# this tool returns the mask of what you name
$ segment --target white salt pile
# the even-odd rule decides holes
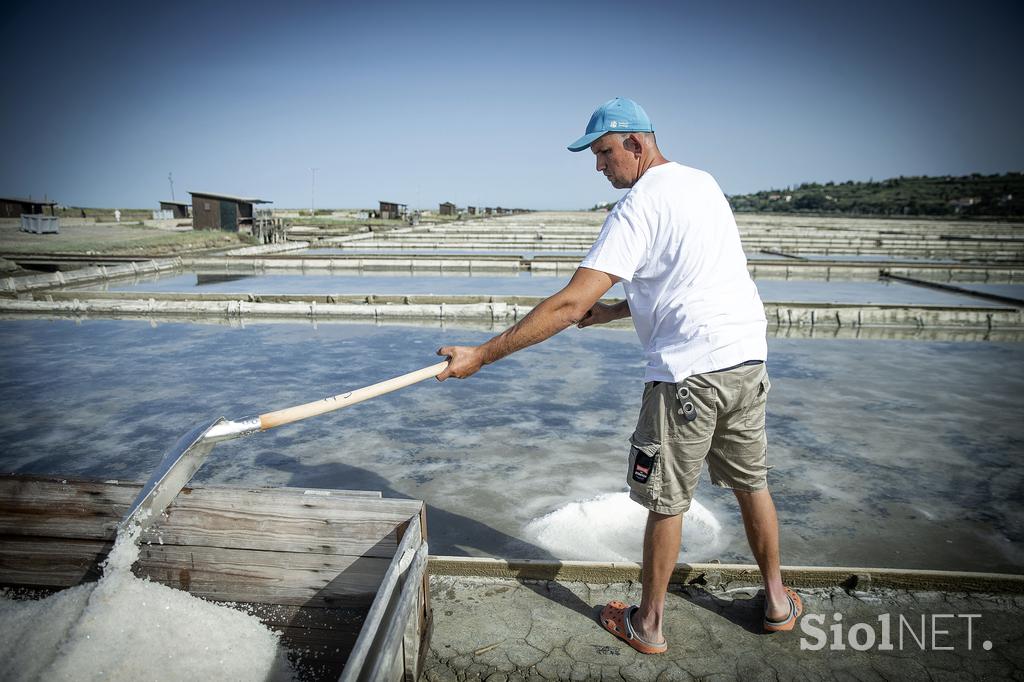
[[[295,676],[277,636],[252,616],[192,596],[187,593],[135,577],[130,569],[140,553],[134,537],[121,533],[107,561],[101,582],[72,587],[41,600],[16,600],[0,593],[0,681],[103,680],[291,680]]]
[[[639,562],[642,557],[643,534],[648,511],[631,500],[626,492],[602,494],[595,498],[569,503],[544,516],[535,519],[527,524],[526,531],[538,545],[546,549],[560,559]],[[727,539],[718,520],[709,509],[694,500],[684,517],[682,554],[689,562],[712,558],[725,547]]]

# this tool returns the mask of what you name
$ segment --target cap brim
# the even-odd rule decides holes
[[[594,132],[583,136],[567,147],[571,152],[579,152],[589,147],[598,139],[607,133],[654,132],[652,127],[638,128],[640,127],[633,127],[631,128],[620,128],[613,130],[607,130]]]
[[[583,136],[567,147],[568,150],[574,152],[578,152],[588,148],[594,142],[609,131],[598,131]]]

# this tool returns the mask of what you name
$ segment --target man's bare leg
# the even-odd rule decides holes
[[[776,511],[769,490],[765,488],[754,492],[734,490],[741,512],[748,541],[761,572],[764,581],[766,600],[766,615],[770,620],[783,620],[790,615],[790,607],[781,578],[779,552],[779,535]]]
[[[670,578],[677,562],[681,543],[682,514],[666,515],[649,511],[644,540],[642,570],[642,598],[638,610],[633,614],[632,625],[641,638],[651,643],[659,643],[665,641],[662,630],[665,599]]]

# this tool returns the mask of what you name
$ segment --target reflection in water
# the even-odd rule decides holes
[[[1024,302],[1024,284],[996,284],[974,283],[957,283],[956,286],[968,290],[1008,297]]]
[[[630,330],[574,329],[487,367],[468,381],[426,382],[326,416],[218,446],[199,473],[199,482],[385,490],[387,495],[423,498],[431,508],[430,543],[436,554],[640,559],[627,537],[637,510],[616,501],[624,486],[628,440],[638,409],[643,380],[636,337]],[[1024,346],[1013,343],[770,338],[769,342],[773,387],[768,404],[770,481],[781,516],[785,563],[1004,571],[1024,570],[1023,470],[1017,461],[1024,436]],[[0,471],[133,480],[147,480],[166,447],[196,422],[222,415],[237,418],[334,394],[434,363],[439,345],[481,342],[493,332],[460,328],[331,324],[247,324],[241,327],[106,320],[86,322],[17,320],[0,322],[0,342],[8,349],[0,369]],[[751,561],[733,496],[703,481],[697,496],[708,517],[686,523],[685,560]]]
[[[196,287],[201,287],[205,286],[242,281],[251,278],[253,275],[238,275],[216,274],[210,274],[196,273]]]

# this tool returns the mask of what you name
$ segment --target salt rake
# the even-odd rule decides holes
[[[119,530],[138,526],[141,532],[151,525],[192,478],[216,444],[347,407],[439,375],[449,365],[446,360],[407,374],[341,394],[304,404],[234,421],[222,417],[199,425],[181,437],[165,454],[157,470],[142,489],[121,522]]]

